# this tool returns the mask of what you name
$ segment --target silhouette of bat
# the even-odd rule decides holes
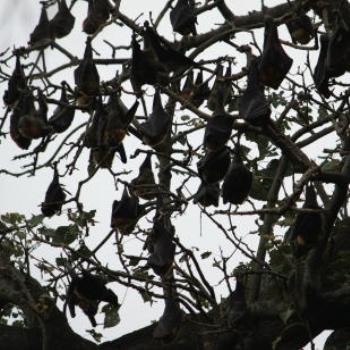
[[[73,15],[71,13],[66,3],[66,0],[58,0],[58,11],[56,14],[49,23],[49,27],[53,37],[56,38],[62,38],[68,35],[72,30],[74,26],[75,19]]]
[[[187,35],[191,33],[195,36],[197,34],[196,27],[197,19],[194,13],[195,8],[195,4],[193,0],[178,0],[176,6],[171,10],[170,15],[170,19],[174,32],[176,32],[183,35]]]

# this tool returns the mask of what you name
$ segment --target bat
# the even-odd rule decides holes
[[[73,15],[71,13],[66,3],[66,0],[58,0],[58,11],[54,17],[49,21],[49,27],[53,37],[56,38],[62,38],[70,34],[74,26],[75,19]]]
[[[201,183],[195,195],[194,196],[193,203],[196,204],[198,203],[204,207],[207,207],[212,205],[216,207],[218,206],[219,199],[220,193],[220,188],[218,183],[209,184],[202,182]]]
[[[249,69],[248,76],[247,88],[239,99],[239,115],[249,123],[255,126],[263,126],[270,121],[270,117],[271,111],[266,99],[264,91],[264,87],[260,84],[258,73],[258,62],[256,59],[251,62]]]
[[[4,103],[9,107],[13,107],[15,104],[20,98],[22,93],[26,88],[26,79],[24,71],[22,66],[20,62],[20,57],[17,53],[16,57],[16,61],[15,68],[11,76],[8,81],[8,88],[5,92],[3,98]]]
[[[156,188],[156,184],[154,174],[152,170],[151,159],[151,154],[147,154],[145,159],[140,167],[138,176],[131,181],[130,185],[131,193],[135,196],[147,200],[154,199],[157,195]]]
[[[48,122],[56,133],[61,133],[67,130],[70,126],[73,120],[75,113],[75,109],[69,106],[69,101],[67,97],[66,90],[65,86],[63,84],[61,92],[60,103],[55,110],[52,115]]]
[[[168,134],[171,128],[172,120],[170,116],[164,109],[162,105],[159,88],[157,89],[154,96],[152,113],[148,117],[147,121],[139,125],[139,129],[143,137],[143,141],[148,145],[153,147],[158,145],[162,143]]]
[[[123,234],[131,234],[137,223],[143,212],[143,207],[139,203],[137,198],[129,195],[127,188],[125,186],[122,196],[120,200],[116,200],[113,202],[111,220],[111,227],[116,230],[117,230]]]
[[[232,161],[229,169],[224,178],[222,186],[222,196],[224,204],[228,202],[237,205],[242,204],[247,197],[250,191],[252,184],[253,176],[249,169],[244,165],[239,155],[237,150],[236,153]]]
[[[174,8],[170,12],[170,21],[173,28],[173,31],[183,35],[187,35],[191,34],[196,35],[197,33],[196,29],[197,19],[194,12],[195,8],[195,4],[193,0],[178,0],[178,1]]]
[[[204,157],[197,163],[197,167],[199,175],[203,182],[208,184],[212,184],[221,181],[224,177],[229,168],[231,161],[230,150],[228,147],[224,147],[216,151],[208,151]]]
[[[280,85],[290,69],[292,65],[293,61],[285,52],[278,37],[278,33],[276,24],[272,20],[268,20],[265,25],[264,42],[263,52],[258,61],[259,78],[260,82],[266,86],[276,89],[279,88]]]
[[[53,179],[48,188],[46,192],[44,201],[41,206],[41,210],[43,215],[47,217],[51,217],[57,213],[60,212],[64,201],[65,201],[66,195],[59,182],[59,176],[57,170],[55,168]]]

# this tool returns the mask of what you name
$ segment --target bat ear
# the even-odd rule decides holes
[[[277,89],[280,85],[290,69],[292,65],[293,61],[285,52],[278,37],[277,27],[272,18],[268,18],[265,25],[264,42],[264,47],[263,52],[259,60],[259,79],[263,84],[272,88]]]

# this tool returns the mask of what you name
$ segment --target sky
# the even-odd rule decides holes
[[[0,213],[15,211],[29,215],[33,213],[38,214],[47,187],[51,180],[52,171],[44,170],[33,177],[15,178],[1,175],[0,188],[3,197],[0,203]],[[41,8],[38,0],[2,0],[0,15],[2,26],[2,35],[0,39],[0,53],[6,49],[25,45],[29,38],[29,34],[38,21]],[[104,340],[109,340],[147,325],[161,316],[163,309],[163,302],[158,302],[152,305],[144,304],[140,297],[135,291],[114,284],[110,284],[123,302],[120,312],[121,321],[119,325],[111,329],[103,331]],[[83,189],[82,200],[87,210],[97,208],[98,225],[93,229],[88,243],[93,248],[109,230],[111,203],[121,195],[121,186],[114,192],[114,181],[106,171],[100,171],[96,177]],[[201,217],[197,206],[189,205],[189,214],[176,220],[176,232],[187,247],[198,246],[202,251],[213,250],[213,257],[218,256],[220,247],[225,251],[225,240],[220,237],[210,222]],[[76,56],[81,57],[84,50],[85,34],[81,32],[82,22],[86,15],[87,4],[79,2],[72,12],[76,19],[74,31],[66,38],[62,39],[58,42]],[[141,15],[139,24],[149,17],[150,10],[155,17],[166,0],[123,0],[121,10],[131,18],[136,18]],[[131,30],[113,25],[103,31],[101,37],[116,45],[130,45]],[[9,168],[18,172],[23,163],[15,163],[10,160],[20,151],[12,142],[7,142],[0,145],[2,163],[1,167]],[[224,22],[217,10],[199,16],[197,29],[200,34]],[[227,2],[236,15],[246,14],[253,9],[260,9],[261,0],[232,0]],[[234,218],[234,224],[238,226],[241,236],[245,238],[254,249],[257,240],[249,233],[255,228],[252,220]],[[62,180],[67,189],[74,191],[79,180],[86,176],[87,153],[84,153],[79,165],[80,171],[72,177]],[[100,252],[99,257],[111,267],[119,268],[115,255],[115,246],[110,242]],[[91,327],[86,317],[79,312],[77,318],[70,321],[72,328],[84,336],[90,338],[84,330]],[[47,48],[46,56],[48,67],[54,67],[66,59],[60,54]],[[206,58],[229,54],[230,47],[220,44],[204,53]],[[114,165],[116,170],[132,169],[136,171],[142,160],[140,157],[127,163],[127,168],[118,160]],[[118,67],[114,66],[103,67],[99,66],[98,69],[103,81],[114,76]],[[170,39],[174,38],[167,15],[159,27],[159,32]],[[110,48],[98,37],[94,42],[94,48],[104,57],[110,54]],[[205,261],[203,265],[207,268],[209,281],[216,284],[221,277],[211,266],[211,261]],[[291,50],[295,67],[305,61],[305,52]],[[140,145],[132,136],[126,140],[126,148],[130,155]],[[55,77],[55,83],[63,80],[72,81],[73,70],[71,69]],[[133,254],[139,254],[140,244],[131,239],[127,247]],[[52,260],[55,252],[39,248],[36,254]],[[75,116],[75,123],[78,124],[86,120],[87,116],[80,113]],[[272,0],[265,0],[265,6],[272,6],[286,1]],[[61,222],[59,217],[46,221],[53,227]],[[124,50],[118,50],[116,57],[128,57],[129,53]],[[126,96],[122,99],[129,107],[134,102],[133,98]],[[241,40],[249,42],[250,38],[248,34],[240,34]],[[320,349],[325,336],[323,335],[315,342]],[[289,39],[284,27],[280,32],[281,37]],[[198,185],[198,179],[191,182],[190,191]],[[219,287],[219,291],[224,297],[226,292],[225,288]],[[262,30],[258,35],[258,41],[262,44]],[[51,147],[48,152],[50,156],[56,147]],[[55,9],[49,11],[50,18],[54,15]],[[0,85],[0,96],[3,92],[4,85]],[[236,263],[243,258],[237,254]],[[202,134],[194,142],[201,142]],[[101,331],[102,327],[98,326],[96,331]],[[238,72],[240,67],[234,67]],[[100,317],[97,322],[103,322]],[[313,53],[311,59],[316,57]],[[307,150],[313,152],[312,148]]]

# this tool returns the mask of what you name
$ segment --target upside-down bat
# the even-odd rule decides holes
[[[149,200],[157,196],[157,191],[155,179],[154,174],[152,170],[151,159],[151,155],[149,152],[140,167],[138,176],[131,181],[130,186],[131,193],[136,196],[145,200]]]
[[[154,29],[150,27],[148,22],[146,21],[144,25],[145,26],[144,35],[145,45],[152,49],[159,62],[165,65],[168,71],[174,71],[180,69],[186,69],[196,64],[189,58],[184,55],[180,52],[173,48],[165,39],[158,35]]]
[[[313,76],[315,84],[317,91],[325,97],[328,98],[330,97],[329,82],[329,77],[330,79],[329,73],[327,69],[327,54],[328,50],[329,38],[327,34],[323,34],[320,38],[320,50],[316,66],[315,67]]]
[[[251,188],[253,176],[249,169],[244,165],[241,158],[239,154],[239,150],[236,150],[236,153],[232,161],[229,169],[225,176],[222,186],[222,196],[224,204],[228,202],[234,204],[242,204],[247,197]]]
[[[193,70],[190,70],[187,74],[187,76],[183,86],[182,86],[180,94],[181,96],[182,97],[187,100],[190,100],[195,90],[194,79],[194,75]]]
[[[231,160],[230,151],[229,147],[224,147],[216,151],[208,151],[204,157],[197,163],[197,167],[200,178],[206,183],[210,184],[215,183],[223,179],[230,165]]]
[[[174,232],[174,228],[171,223],[170,220],[164,217],[158,218],[157,217],[154,219],[154,223],[151,235],[147,243],[148,249],[150,253],[148,258],[147,263],[153,270],[157,275],[162,276],[166,275],[173,265],[175,253],[175,245],[173,241]]]
[[[104,134],[104,143],[110,146],[117,146],[124,138],[127,133],[128,128],[137,110],[139,104],[137,100],[135,102],[129,110],[121,100],[118,94],[112,94],[106,107],[107,115],[107,122]]]
[[[229,311],[228,320],[230,327],[236,326],[237,322],[241,322],[243,317],[247,314],[247,307],[245,293],[245,288],[241,280],[242,277],[236,277],[236,286],[235,290],[231,293],[228,299],[229,307]]]
[[[46,192],[44,201],[41,206],[41,210],[43,215],[47,217],[51,217],[58,212],[60,212],[64,201],[65,201],[66,195],[59,182],[59,176],[56,168],[55,167],[53,179],[48,188]]]
[[[27,103],[26,108],[18,122],[18,130],[20,134],[26,138],[31,139],[36,139],[44,137],[48,135],[52,130],[51,126],[48,124],[47,117],[47,113],[48,109],[46,101],[44,95],[41,90],[38,90],[38,102],[40,108],[36,109],[34,103],[34,98],[31,91],[26,92],[27,96],[26,99]]]
[[[88,0],[88,13],[86,18],[83,22],[83,31],[87,34],[92,35],[96,33],[102,25],[104,25],[109,19],[112,7],[108,0]]]
[[[216,207],[218,206],[220,193],[220,188],[218,183],[209,184],[202,182],[201,183],[195,195],[194,196],[193,202],[194,204],[198,203],[202,205],[203,207],[207,207],[212,205]]]
[[[215,114],[207,120],[207,124],[205,129],[204,138],[204,146],[210,151],[216,151],[224,147],[226,143],[229,139],[231,135],[233,126],[233,118],[229,115],[225,113]]]
[[[43,3],[40,17],[39,22],[30,35],[29,45],[33,45],[36,44],[41,46],[47,44],[52,38],[51,30],[50,29],[50,25],[45,5]]]
[[[66,3],[66,0],[58,0],[58,11],[54,17],[49,21],[49,25],[51,33],[54,38],[62,38],[68,35],[72,30],[74,26],[75,19],[73,15],[71,13]]]
[[[266,22],[265,28],[264,41],[264,46],[262,55],[259,57],[258,61],[259,79],[261,83],[274,89],[278,88],[287,74],[292,65],[293,61],[286,53],[283,48],[278,37],[278,33],[276,24],[271,19]]]
[[[330,36],[328,45],[326,65],[327,72],[331,78],[336,77],[342,76],[350,67],[350,28],[345,28],[340,19],[337,20],[335,27]]]
[[[135,33],[132,37],[132,54],[130,76],[130,80],[135,93],[139,93],[142,85],[147,84],[154,85],[158,83],[162,85],[166,85],[169,79],[167,70],[163,64],[157,60],[151,48],[144,47],[146,49],[141,50],[140,46],[136,39]]]
[[[56,133],[61,133],[67,130],[71,124],[74,118],[75,110],[72,106],[69,106],[69,101],[67,97],[65,85],[63,83],[61,92],[60,103],[55,110],[52,115],[48,122]]]
[[[170,12],[170,18],[171,24],[173,28],[173,31],[183,35],[187,35],[191,33],[195,36],[197,34],[196,27],[197,19],[194,13],[195,8],[195,4],[194,0],[178,0],[176,5]]]
[[[216,77],[212,88],[209,96],[207,105],[210,110],[214,111],[221,107],[221,105],[225,106],[228,103],[232,96],[232,89],[231,82],[229,79],[231,76],[231,65],[230,63],[226,70],[225,75],[223,73],[223,66],[219,63],[216,70]]]
[[[123,234],[131,234],[143,212],[143,207],[139,203],[137,197],[130,196],[126,187],[125,186],[122,196],[120,200],[116,200],[113,202],[111,220],[111,227],[117,230]]]
[[[165,298],[165,308],[163,314],[153,332],[153,337],[157,339],[161,339],[166,342],[170,342],[176,335],[182,321],[182,313],[180,308],[178,302],[171,298]]]
[[[241,117],[251,124],[255,126],[263,126],[269,121],[270,117],[271,111],[266,99],[264,91],[264,87],[259,83],[258,73],[257,60],[253,60],[250,65],[249,69],[248,76],[247,88],[239,99],[239,113]]]
[[[10,135],[13,141],[22,149],[29,149],[32,139],[25,137],[19,132],[19,128],[18,126],[21,119],[27,112],[29,110],[31,110],[32,104],[32,97],[27,93],[23,93],[14,108],[10,118]]]
[[[88,105],[92,102],[94,96],[99,95],[99,90],[100,78],[97,69],[93,60],[93,57],[91,43],[91,38],[88,37],[86,41],[86,46],[83,58],[78,67],[75,69],[74,74],[75,84],[76,84],[79,96],[78,99],[78,105],[84,107]]]
[[[11,107],[18,101],[20,97],[22,92],[26,89],[26,79],[24,71],[22,66],[20,62],[20,57],[17,53],[16,56],[16,61],[15,68],[11,76],[8,81],[8,88],[5,92],[3,98],[5,104]]]
[[[310,42],[310,40],[314,37],[315,33],[311,20],[306,14],[299,14],[301,15],[294,16],[289,20],[286,23],[289,32],[292,39],[293,43],[299,43],[304,45]]]
[[[210,90],[208,86],[208,81],[203,82],[203,75],[202,71],[199,71],[198,73],[194,84],[195,88],[191,98],[191,101],[194,106],[198,108],[210,95]]]
[[[320,236],[322,232],[323,218],[321,212],[302,212],[297,215],[294,223],[292,227],[291,237],[294,247],[294,253],[297,258],[303,255],[311,248],[316,245]],[[317,202],[317,196],[314,188],[311,184],[306,187],[305,201],[302,209],[314,209],[316,210],[320,208]]]
[[[88,317],[93,327],[96,326],[95,316],[97,312],[99,303],[102,302],[106,302],[116,306],[119,306],[118,298],[116,294],[105,286],[106,282],[100,277],[89,273],[84,270],[81,277],[75,276],[70,283],[67,294],[67,303],[72,317],[76,317],[75,306],[79,306]]]
[[[159,88],[157,89],[154,96],[152,113],[148,117],[147,121],[139,125],[139,129],[143,136],[143,141],[148,145],[153,147],[158,145],[163,142],[171,128],[172,119],[168,113],[164,109],[162,105]]]

